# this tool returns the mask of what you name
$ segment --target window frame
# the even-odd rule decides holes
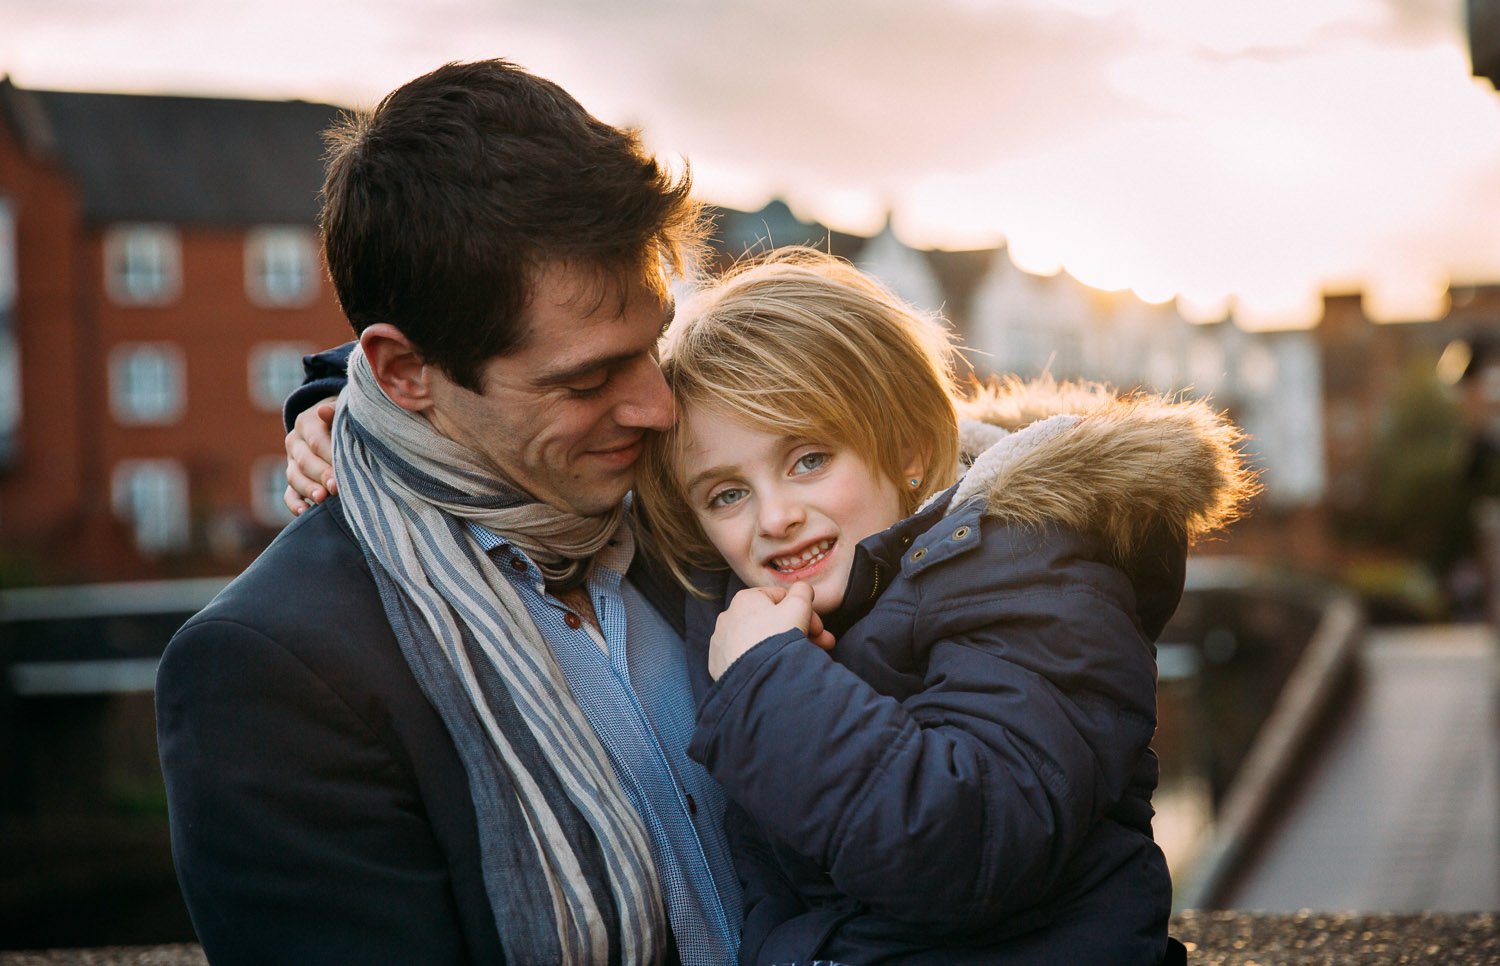
[[[250,507],[252,517],[260,524],[280,529],[295,518],[282,499],[287,484],[285,470],[287,463],[285,455],[258,457],[252,465],[250,475]],[[274,487],[267,484],[273,478],[277,481]]]
[[[291,308],[304,307],[315,301],[319,288],[319,266],[315,231],[309,227],[297,225],[263,225],[248,230],[244,242],[244,280],[246,295],[253,304],[265,308]],[[281,290],[268,282],[277,276],[276,270],[295,266],[295,272],[285,272],[286,277],[297,276],[302,283],[294,290]]]
[[[169,425],[180,421],[187,408],[186,358],[182,349],[174,343],[163,341],[119,342],[111,348],[108,363],[108,382],[110,410],[116,422],[125,426],[146,426]],[[133,400],[141,388],[126,384],[127,366],[148,352],[156,355],[168,377],[168,383],[160,392],[167,397],[158,407],[143,406]]]
[[[277,340],[257,343],[251,347],[246,364],[247,391],[252,403],[263,411],[279,413],[285,400],[303,381],[303,357],[316,351],[316,347],[308,342]],[[274,384],[274,380],[266,377],[273,372],[272,360],[279,357],[287,361],[285,385]]]
[[[132,529],[136,549],[147,557],[160,557],[189,550],[191,543],[190,493],[187,471],[182,462],[174,459],[124,459],[112,467],[110,486],[111,507],[117,519]],[[159,520],[150,520],[137,513],[144,501],[138,500],[133,486],[147,474],[155,474],[150,478],[158,482],[166,482],[165,492],[156,497],[154,509],[162,510]]]
[[[113,302],[123,306],[140,307],[168,305],[177,300],[182,290],[182,248],[180,235],[174,226],[157,223],[125,223],[112,226],[106,230],[104,241],[104,273],[106,290]],[[148,285],[138,281],[153,275],[156,281]]]

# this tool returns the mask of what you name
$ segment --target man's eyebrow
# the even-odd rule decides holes
[[[636,350],[632,350],[598,358],[588,359],[554,372],[540,374],[532,379],[533,386],[542,387],[549,387],[568,383],[593,374],[599,371],[615,367],[640,357],[643,353]]]
[[[615,367],[640,357],[644,351],[625,351],[608,356],[586,360],[551,373],[543,373],[532,379],[533,385],[540,388],[546,388],[564,384],[589,376],[601,370]],[[675,300],[666,304],[663,316],[664,320],[661,329],[663,333],[675,318],[676,305]]]

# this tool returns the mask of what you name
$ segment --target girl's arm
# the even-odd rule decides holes
[[[337,396],[347,382],[347,368],[349,356],[356,343],[351,341],[342,345],[303,357],[304,382],[288,396],[283,405],[283,421],[286,429],[292,432],[297,416],[325,398]]]
[[[879,605],[880,628],[870,636],[900,641],[904,634],[928,649],[925,687],[901,701],[882,694],[793,631],[778,635],[747,652],[719,680],[703,706],[691,751],[768,832],[820,866],[841,892],[867,903],[875,912],[907,921],[958,927],[1024,908],[1045,894],[1088,832],[1122,799],[1154,731],[1154,651],[1134,620],[1130,582],[1117,569],[1096,561],[1097,547],[1071,531],[994,527],[974,551],[907,577],[919,593]]]
[[[331,429],[336,398],[345,386],[348,358],[356,342],[350,342],[303,358],[304,382],[284,401],[283,418],[287,433],[285,441],[288,486],[284,494],[284,503],[295,516],[338,491],[333,477]]]

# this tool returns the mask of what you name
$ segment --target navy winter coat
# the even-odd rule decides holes
[[[1049,384],[1008,387],[1025,399],[991,399],[990,418],[1020,426],[1057,408],[1086,414],[1046,420],[995,442],[960,485],[920,513],[860,543],[843,607],[826,621],[839,640],[828,654],[794,631],[769,638],[742,656],[705,694],[692,749],[741,809],[730,820],[747,905],[740,962],[1156,963],[1166,950],[1171,891],[1166,863],[1150,832],[1158,761],[1148,747],[1155,729],[1155,638],[1177,604],[1182,585],[1186,539],[1228,517],[1249,488],[1234,448],[1238,435],[1200,404],[1069,398]],[[713,598],[688,607],[688,645],[706,652],[715,617],[742,584],[722,576]]]

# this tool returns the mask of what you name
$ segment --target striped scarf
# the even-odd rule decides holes
[[[466,520],[491,528],[528,552],[549,577],[568,579],[614,534],[620,516],[578,518],[505,487],[472,451],[438,434],[424,418],[395,406],[382,392],[358,346],[350,356],[348,387],[334,423],[334,463],[344,511],[372,569],[383,605],[410,669],[451,734],[467,774],[477,817],[486,889],[508,962],[523,964],[656,963],[664,959],[668,936],[661,893],[644,824],[624,793],[603,747],[577,704],[550,649],[517,593],[467,532]]]

